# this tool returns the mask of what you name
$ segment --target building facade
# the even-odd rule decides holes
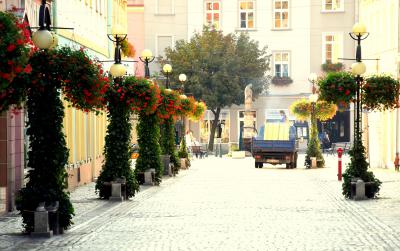
[[[1,113],[0,116],[0,215],[8,211],[14,210],[15,206],[15,198],[18,191],[23,187],[24,183],[26,161],[25,154],[27,147],[25,140],[25,112],[22,110],[15,112],[10,111]],[[0,3],[0,11],[10,11],[14,9],[14,13],[17,17],[25,20],[29,24],[38,23],[38,14],[40,3],[42,1],[36,0],[2,0]]]
[[[367,66],[367,70],[366,74],[380,74],[385,73],[399,79],[399,59],[400,52],[399,29],[400,17],[399,12],[400,4],[398,0],[359,0],[359,10],[358,14],[360,22],[365,24],[369,33],[369,37],[362,41],[362,58],[367,59],[373,59],[364,61]],[[364,137],[371,166],[394,169],[395,154],[399,151],[398,146],[400,142],[398,135],[399,131],[399,125],[395,123],[399,118],[399,114],[397,110],[392,111],[363,113]]]
[[[139,57],[141,56],[141,52],[145,49],[144,44],[145,31],[144,22],[144,0],[129,0],[127,4],[127,24],[128,28],[127,32],[128,36],[127,37],[129,41],[133,44],[136,51],[135,55],[134,60],[138,62],[134,70],[134,75],[139,76],[144,76],[144,64],[140,61]]]
[[[311,71],[323,75],[322,65],[327,62],[334,64],[340,62],[344,64],[344,68],[349,68],[352,62],[343,61],[341,57],[354,57],[354,42],[347,38],[347,34],[351,29],[355,20],[355,6],[354,1],[342,0],[308,0],[304,1],[286,0],[253,1],[245,0],[226,1],[218,0],[188,1],[176,0],[160,1],[152,0],[145,3],[145,46],[156,52],[156,56],[162,55],[163,49],[174,44],[179,39],[189,40],[194,32],[200,32],[204,25],[211,25],[225,33],[240,32],[246,32],[262,46],[267,46],[271,55],[271,61],[270,70],[265,72],[273,77],[267,95],[261,95],[254,103],[254,124],[257,129],[268,119],[273,119],[278,117],[281,111],[285,112],[290,120],[294,119],[289,111],[289,107],[292,102],[302,97],[307,98],[311,92],[311,85],[307,79]],[[244,106],[233,106],[223,110],[220,119],[225,125],[222,135],[222,142],[238,142],[244,118]],[[329,124],[330,128],[338,133],[338,141],[350,141],[351,115],[348,110],[344,115]],[[213,115],[208,111],[200,124],[192,124],[191,128],[195,137],[201,142],[207,144]],[[298,128],[298,136],[308,137],[305,128]],[[151,70],[160,71],[156,63]],[[290,84],[285,84],[283,80],[289,80]],[[343,116],[346,121],[341,122]]]
[[[112,27],[119,26],[127,33],[127,0],[60,0],[58,1],[47,1],[51,11],[52,26],[74,28],[71,30],[57,29],[53,31],[58,35],[59,46],[68,46],[78,49],[83,46],[91,56],[100,60],[108,60],[113,59],[114,45],[106,36],[112,32]],[[83,112],[70,107],[64,102],[65,108],[64,129],[67,145],[70,151],[67,170],[68,174],[68,189],[73,189],[77,186],[91,182],[99,175],[102,166],[104,142],[106,131],[107,121],[106,114],[98,115]],[[8,112],[1,114],[0,119],[0,214],[15,209],[15,195],[24,183],[24,174],[27,170],[24,155],[29,146],[24,130],[25,118],[24,111],[17,113]],[[41,0],[2,0],[0,4],[0,12],[16,7],[16,13],[20,18],[24,18],[32,28],[38,25],[38,16]],[[108,71],[110,65],[105,64],[103,69]],[[135,72],[132,65],[131,73]]]

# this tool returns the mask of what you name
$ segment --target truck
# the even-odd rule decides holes
[[[288,169],[297,167],[297,159],[298,155],[297,150],[296,131],[294,126],[289,124],[290,123],[267,123],[258,131],[260,132],[258,136],[252,138],[251,149],[252,155],[255,160],[255,168],[262,168],[264,163],[268,163],[274,165],[281,164],[285,164]]]

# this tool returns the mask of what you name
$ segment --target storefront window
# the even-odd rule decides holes
[[[214,115],[211,111],[207,110],[204,117],[204,120],[200,122],[200,142],[208,144],[211,128],[212,123],[214,119]],[[219,117],[219,122],[223,124],[221,138],[221,142],[224,143],[229,143],[230,121],[229,111],[227,110],[222,110]]]

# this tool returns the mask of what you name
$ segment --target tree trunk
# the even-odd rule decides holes
[[[214,115],[214,119],[211,125],[209,140],[208,150],[213,152],[214,140],[216,128],[218,124],[221,108],[217,108],[216,110],[210,110],[212,111]]]

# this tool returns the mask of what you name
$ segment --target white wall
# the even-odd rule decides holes
[[[310,24],[310,15],[309,0],[300,1],[296,0],[291,0],[291,6],[289,12],[290,30],[273,30],[272,16],[273,12],[272,5],[272,1],[265,1],[257,0],[256,4],[255,29],[248,31],[252,39],[259,41],[260,46],[268,46],[269,52],[281,50],[290,51],[290,76],[293,80],[293,83],[285,87],[281,87],[270,85],[270,94],[296,94],[309,92],[310,88],[307,79],[310,69],[310,64],[309,60],[310,56],[310,32],[309,28]],[[239,1],[221,1],[221,28],[225,34],[233,32],[239,32]],[[201,31],[205,20],[204,13],[205,6],[204,1],[188,1],[188,37],[192,36],[195,31]]]

